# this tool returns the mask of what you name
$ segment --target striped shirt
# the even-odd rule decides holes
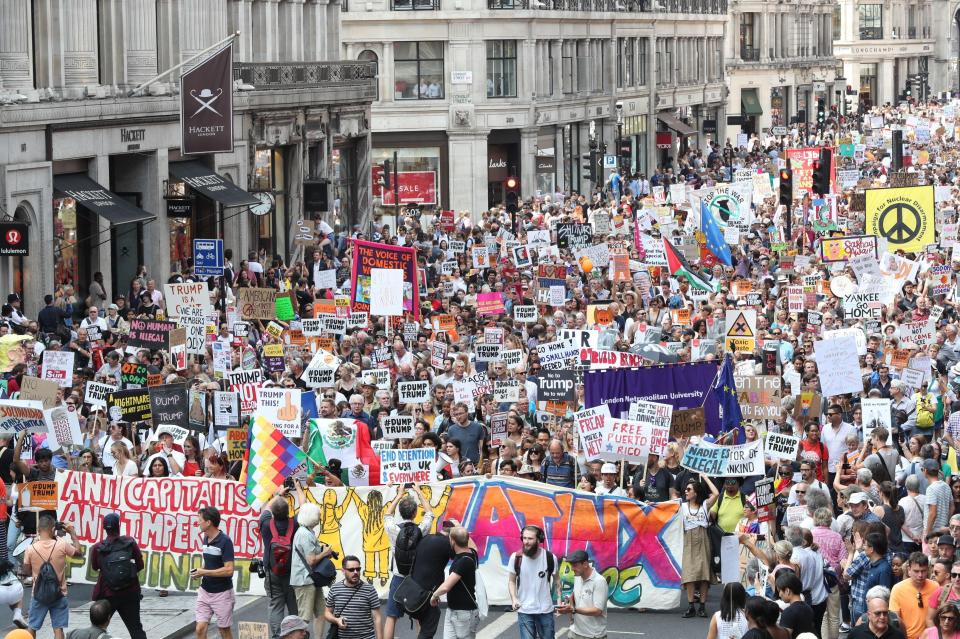
[[[326,606],[335,616],[345,618],[348,627],[339,629],[339,636],[343,639],[370,639],[376,636],[373,620],[372,610],[379,608],[381,604],[379,596],[373,586],[362,580],[357,588],[349,587],[341,580],[330,587],[326,599]]]

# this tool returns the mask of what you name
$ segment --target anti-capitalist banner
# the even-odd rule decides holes
[[[682,548],[682,527],[676,503],[646,504],[627,499],[556,488],[520,479],[465,479],[421,486],[438,523],[451,518],[464,522],[478,548],[483,578],[491,605],[507,605],[507,564],[511,553],[520,550],[520,528],[531,523],[546,530],[547,546],[559,558],[576,549],[585,549],[610,585],[610,602],[616,606],[669,610],[680,603],[680,567]],[[237,592],[264,595],[264,583],[249,571],[249,560],[262,556],[263,548],[257,530],[258,513],[247,505],[242,483],[203,478],[157,479],[120,477],[79,472],[59,472],[59,520],[75,526],[83,549],[78,562],[67,565],[67,580],[94,584],[97,574],[89,568],[89,546],[103,539],[102,516],[113,511],[120,514],[123,533],[133,536],[143,550],[146,566],[139,577],[145,587],[195,591],[199,582],[189,579],[190,569],[201,565],[201,537],[196,521],[196,512],[203,504],[218,507],[223,518],[221,528],[234,542],[236,556],[234,578]],[[393,549],[378,542],[384,538],[383,513],[395,496],[397,487],[313,488],[306,493],[306,500],[323,505],[319,539],[343,555],[367,556],[364,567],[383,597],[386,593]],[[571,591],[574,577],[566,565],[560,571],[565,595]]]
[[[371,294],[371,276],[373,268],[403,270],[403,310],[408,313],[412,313],[416,322],[420,320],[420,297],[417,274],[416,249],[412,247],[398,247],[354,239],[353,246],[354,250],[352,270],[351,291],[352,306],[354,311],[369,311]]]
[[[721,431],[718,394],[710,393],[704,403],[704,395],[712,384],[717,374],[717,364],[713,362],[699,362],[688,364],[624,369],[618,368],[584,371],[585,407],[590,408],[604,404],[609,407],[611,415],[616,418],[628,418],[631,403],[643,400],[670,404],[676,410],[704,407],[706,422],[706,432],[715,434]]]

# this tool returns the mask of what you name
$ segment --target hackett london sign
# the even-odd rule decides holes
[[[233,114],[232,91],[232,42],[219,52],[181,76],[181,153],[185,155],[233,151],[232,120]]]

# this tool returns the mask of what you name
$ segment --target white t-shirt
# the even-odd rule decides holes
[[[103,434],[100,438],[98,444],[101,450],[101,459],[104,467],[111,468],[115,465],[115,459],[110,449],[114,442],[109,434]],[[115,440],[125,444],[131,456],[134,454],[134,447],[131,441],[124,437],[119,440]]]
[[[136,464],[133,460],[127,460],[125,468],[121,471],[116,465],[116,460],[114,460],[113,475],[136,477],[140,475]]]
[[[520,603],[519,612],[526,614],[552,614],[554,609],[551,592],[551,580],[547,580],[547,557],[546,552],[541,547],[536,557],[531,558],[522,553],[520,574],[518,580],[518,599]],[[515,574],[515,559],[517,552],[510,556],[507,568],[511,574]],[[554,566],[554,577],[559,566],[555,557]]]

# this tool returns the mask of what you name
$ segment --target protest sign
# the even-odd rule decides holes
[[[635,367],[643,365],[643,357],[634,353],[620,351],[600,350],[596,350],[592,348],[580,348],[579,355],[579,361],[581,366],[587,366],[591,369],[596,370],[617,367]]]
[[[236,289],[237,303],[241,319],[248,320],[273,320],[276,316],[276,307],[275,300],[276,290],[271,288],[263,288],[245,287]]]
[[[935,242],[935,215],[934,190],[933,186],[912,186],[899,188],[867,189],[865,193],[866,202],[865,227],[866,233],[887,239],[888,251],[920,252],[928,245]],[[903,232],[905,228],[910,229],[910,233]]]
[[[256,415],[264,417],[269,422],[287,438],[299,438],[301,434],[301,413],[300,390],[295,388],[268,388],[258,387],[256,394]]]
[[[389,315],[401,315],[405,312],[412,313],[416,322],[420,320],[420,299],[419,280],[417,274],[416,251],[415,247],[403,247],[374,243],[355,239],[352,243],[353,251],[353,261],[351,285],[351,293],[352,307],[354,311],[368,311],[372,315],[386,315],[371,308],[372,269],[393,270],[400,270],[402,274],[400,283],[388,279],[395,276],[387,275],[386,285],[393,281],[396,288],[394,292],[382,291],[387,297],[379,299],[377,303],[387,302],[387,310],[397,311],[395,293],[401,294],[401,307],[399,311]]]
[[[900,379],[911,391],[905,394],[910,395],[919,390],[920,386],[924,379],[924,371],[911,368],[906,368],[901,371]]]
[[[575,344],[573,340],[561,340],[539,344],[536,347],[542,369],[554,369],[565,368],[568,360],[575,358],[579,355],[579,346]]]
[[[498,292],[492,292],[488,293],[478,293],[477,298],[477,315],[496,315],[503,314],[505,311],[502,294]]]
[[[200,307],[184,306],[181,310],[178,321],[179,326],[183,327],[186,332],[185,338],[186,354],[197,355],[205,355],[205,349],[207,322],[206,315]]]
[[[764,453],[767,459],[788,460],[796,460],[800,447],[800,438],[778,433],[768,432],[764,441]]]
[[[263,374],[261,369],[245,370],[239,368],[231,371],[228,376],[229,385],[229,389],[239,394],[241,414],[250,414],[257,408],[257,390],[263,382]]]
[[[928,320],[926,321],[904,322],[900,324],[899,330],[901,341],[904,343],[915,344],[919,347],[923,348],[933,343],[934,335],[936,331],[934,322]]]
[[[107,412],[111,420],[131,422],[148,421],[152,420],[150,397],[148,389],[138,389],[118,390],[107,394]]]
[[[511,349],[509,350],[502,351],[501,355],[501,359],[507,367],[507,368],[512,370],[517,368],[525,359],[526,355],[522,349]]]
[[[24,375],[21,380],[19,399],[39,401],[43,404],[45,409],[53,408],[57,403],[57,396],[59,388],[58,382]]]
[[[729,446],[723,446],[701,441],[696,444],[692,443],[688,445],[683,456],[682,465],[689,470],[713,477],[720,477],[724,476],[737,477],[764,475],[764,466],[760,440],[748,444]]]
[[[780,378],[775,375],[734,375],[738,399],[743,417],[747,419],[776,419],[780,415],[781,383]]]
[[[587,459],[597,459],[601,453],[606,435],[606,426],[611,417],[609,409],[605,404],[597,407],[585,409],[574,414],[575,427],[580,440],[580,446]]]
[[[756,481],[755,486],[756,505],[758,512],[758,519],[762,522],[767,522],[771,521],[774,515],[774,510],[771,506],[774,501],[774,478],[771,477]]]
[[[124,362],[121,367],[121,378],[124,385],[128,386],[142,386],[147,383],[148,369],[143,365],[132,362]]]
[[[226,451],[228,455],[228,460],[234,462],[243,460],[246,452],[247,444],[247,434],[246,429],[240,428],[228,428],[226,436]]]
[[[362,328],[367,326],[369,319],[369,314],[366,312],[352,312],[347,319],[347,329]]]
[[[891,399],[887,398],[876,398],[866,397],[861,400],[862,419],[863,441],[870,441],[873,432],[877,427],[882,427],[886,428],[888,432],[887,443],[892,446],[892,428]]]
[[[637,463],[646,463],[649,454],[661,454],[669,441],[670,420],[668,414],[666,425],[656,424],[650,421],[642,421],[612,418],[605,420],[606,424],[603,442],[603,447],[599,457],[608,460],[627,460]]]
[[[284,345],[280,343],[273,343],[271,344],[264,344],[262,348],[262,362],[267,372],[270,373],[282,372],[285,370],[284,355]]]
[[[69,350],[59,351],[48,350],[43,352],[41,375],[41,379],[55,382],[62,388],[68,388],[72,386],[73,382],[73,376],[75,353]]]
[[[863,235],[855,236],[851,235],[842,237],[827,237],[821,238],[820,243],[822,261],[826,263],[837,262],[845,262],[859,256],[868,256],[875,261],[879,259],[877,243],[877,237],[872,235]]]
[[[210,315],[213,311],[210,299],[210,293],[206,282],[185,282],[183,283],[170,283],[164,284],[164,296],[168,317],[175,319],[180,317],[184,307],[198,308],[203,315]]]
[[[507,424],[508,412],[499,412],[493,414],[490,419],[491,447],[497,447],[501,446],[505,443],[507,436]]]
[[[336,356],[325,350],[318,350],[314,355],[308,366],[301,375],[301,378],[309,388],[328,387],[333,386],[335,373],[342,362]]]
[[[521,384],[520,380],[512,379],[505,379],[503,380],[498,380],[494,382],[494,401],[497,403],[511,403],[519,401],[519,393]]]
[[[403,314],[403,271],[399,269],[389,269],[375,268],[371,270],[370,283],[370,314],[377,316],[399,316]]]
[[[674,439],[687,438],[694,436],[702,436],[705,432],[705,422],[704,409],[701,407],[692,409],[674,410],[672,413],[670,429],[670,437]]]
[[[474,345],[475,356],[477,362],[490,362],[499,360],[500,353],[502,350],[502,346],[498,344],[478,344],[480,343]]]
[[[228,391],[215,391],[213,398],[214,420],[214,427],[223,428],[235,427],[239,425],[240,412],[239,401],[239,396],[236,392]]]
[[[542,370],[540,374],[536,379],[538,386],[538,393],[537,397],[538,401],[574,401],[576,398],[575,392],[576,380],[576,374],[572,371],[550,370]]]
[[[388,416],[382,420],[381,425],[385,439],[413,439],[415,422],[412,415],[399,415],[395,416]]]
[[[81,431],[78,412],[75,406],[58,406],[53,408],[44,410],[44,414],[48,429],[48,433],[61,448],[73,445],[81,445],[83,441],[83,435]]]
[[[436,450],[430,446],[425,448],[403,449],[390,449],[381,451],[380,455],[381,461],[380,467],[381,475],[380,480],[381,484],[399,484],[414,483],[418,484],[431,481],[433,477],[432,468],[436,455]]]
[[[756,337],[757,333],[756,322],[757,313],[755,309],[748,309],[747,308],[726,311],[725,327],[726,325],[725,344],[726,351],[751,352],[756,348]]]
[[[369,369],[361,372],[361,380],[362,384],[370,384],[375,386],[379,389],[388,390],[390,389],[391,377],[389,369]]]
[[[569,223],[557,223],[557,247],[562,248],[568,248],[574,251],[584,249],[592,245],[593,241],[593,229],[589,224]]]
[[[154,425],[166,424],[180,427],[185,429],[189,427],[188,411],[189,407],[187,384],[169,384],[148,389],[150,401],[150,407]]]
[[[97,408],[105,409],[108,394],[113,391],[117,390],[117,386],[103,383],[88,381],[86,385],[84,402],[92,407]]]
[[[414,403],[423,403],[429,401],[430,397],[430,385],[429,381],[412,381],[408,382],[398,382],[399,403],[403,404]]]
[[[128,347],[132,347],[136,349],[161,350],[169,350],[169,332],[178,326],[174,322],[132,318],[130,322],[130,329],[127,342]],[[238,289],[242,291],[251,289]]]

